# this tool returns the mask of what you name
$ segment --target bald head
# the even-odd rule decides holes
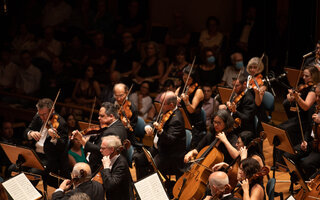
[[[82,169],[85,173],[85,177],[81,177],[87,179],[87,178],[91,179],[92,173],[91,175],[91,170],[90,166],[87,163],[81,162],[77,163],[76,163],[73,168],[72,175],[74,177],[80,177],[81,175],[81,171]]]
[[[209,179],[210,189],[213,185],[214,186],[219,190],[225,191],[224,190],[226,185],[230,184],[229,183],[228,175],[224,172],[220,171],[215,171],[217,172],[213,172],[209,177]]]
[[[121,105],[124,101],[126,97],[128,90],[127,86],[126,85],[122,83],[117,83],[119,84],[115,84],[114,89],[114,97],[117,102]]]
[[[117,83],[116,85],[115,83],[114,89],[114,93],[116,91],[125,93],[126,91],[127,93],[128,89],[126,85],[122,83]]]
[[[177,103],[177,97],[174,92],[170,91],[166,91],[168,92],[164,92],[161,96],[161,99],[160,99],[162,103],[165,99],[165,103],[167,104],[171,104],[172,102],[174,107],[175,107]]]

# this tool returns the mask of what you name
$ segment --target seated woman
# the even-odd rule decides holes
[[[75,115],[71,114],[70,113],[67,117],[68,132],[68,136],[70,136],[72,132],[72,131],[76,130],[80,130],[79,124],[77,120],[76,119]]]
[[[182,84],[183,69],[187,66],[189,65],[189,63],[186,59],[187,55],[186,49],[182,47],[181,47],[179,48],[178,48],[175,55],[175,59],[168,67],[163,77],[161,78],[160,83],[162,84],[166,83],[164,82],[169,79],[174,80],[175,86],[176,87],[180,87]]]
[[[239,136],[236,143],[236,147],[230,144],[229,140],[226,138],[225,134],[220,134],[216,137],[219,138],[226,147],[228,151],[232,158],[233,159],[237,158],[240,154],[240,160],[243,160],[247,158],[253,158],[258,161],[261,167],[264,166],[264,163],[259,149],[258,146],[252,146],[248,149],[247,147],[252,143],[250,142],[254,140],[255,136],[251,131],[242,131],[239,135]],[[223,162],[216,164],[213,168],[213,170],[218,170],[222,167],[226,168],[229,165]]]
[[[263,176],[253,179],[249,182],[248,180],[250,180],[256,173],[260,172],[261,168],[261,167],[258,162],[258,161],[252,158],[248,158],[240,162],[240,166],[238,170],[238,179],[240,182],[243,192],[243,200],[262,200],[266,197],[264,197],[265,192],[264,191],[263,180]]]
[[[78,104],[86,107],[91,108],[94,101],[94,97],[99,97],[101,93],[101,90],[98,81],[97,81],[93,79],[94,75],[94,69],[92,66],[88,66],[85,71],[83,77],[83,78],[78,79],[73,90],[72,97],[73,101],[74,101]]]
[[[149,83],[146,81],[142,83],[140,87],[140,90],[133,93],[129,96],[129,100],[135,105],[138,110],[139,116],[140,116],[145,120],[147,119],[148,113],[152,106],[152,99],[149,95]]]
[[[70,141],[70,148],[68,152],[69,162],[71,167],[73,167],[76,163],[81,162],[83,162],[88,163],[88,162],[85,155],[84,150],[80,142],[77,138],[74,138],[74,139]]]
[[[147,45],[145,49],[144,48],[146,57],[142,60],[141,64],[138,68],[138,69],[133,70],[135,71],[135,78],[137,83],[140,84],[144,81],[147,81],[152,82],[151,90],[149,91],[153,92],[157,90],[158,88],[158,84],[157,84],[159,80],[163,76],[164,70],[164,65],[163,61],[159,58],[160,50],[158,44],[152,41],[147,44]]]
[[[300,144],[302,138],[300,130],[298,114],[297,115],[295,103],[296,101],[298,105],[303,132],[310,132],[312,126],[312,122],[311,117],[313,113],[313,106],[316,100],[315,88],[314,85],[319,82],[320,78],[318,69],[314,66],[309,66],[304,69],[303,74],[303,78],[304,84],[302,88],[297,91],[290,89],[288,90],[287,99],[283,103],[284,108],[287,114],[288,120],[279,125],[279,127],[287,131],[291,140],[294,145]]]
[[[185,163],[189,162],[192,158],[197,156],[201,149],[202,149],[206,146],[211,144],[215,139],[215,138],[219,138],[222,134],[226,134],[226,136],[225,136],[231,145],[235,147],[237,139],[236,135],[232,132],[233,130],[234,121],[232,117],[228,111],[224,110],[219,110],[215,113],[213,122],[214,130],[204,136],[198,144],[196,148],[190,151],[185,155],[184,160]],[[224,155],[224,161],[227,163],[231,163],[232,159],[231,155],[227,149],[225,145],[220,143],[217,147],[219,151],[223,153]]]

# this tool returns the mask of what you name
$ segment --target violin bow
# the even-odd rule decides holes
[[[96,96],[95,96],[91,111],[90,117],[89,120],[88,128],[90,128],[92,120],[93,113],[95,106],[96,100]]]
[[[181,94],[186,92],[186,90],[187,84],[192,72],[196,58],[196,56],[195,56],[192,63],[191,68],[188,75],[186,82],[185,81],[184,87]]]
[[[158,122],[160,118],[160,116],[162,112],[163,107],[166,100],[166,96],[167,92],[166,94],[167,91],[164,92],[164,97],[162,102],[161,105],[160,109],[155,122]],[[153,131],[151,132],[154,132],[155,128],[156,127],[153,127]]]
[[[132,88],[133,88],[133,84],[132,83],[125,98],[125,100],[127,100],[128,97],[131,92]],[[121,109],[126,101],[124,101],[123,101],[120,107]]]
[[[301,134],[302,138],[302,141],[306,141],[305,140],[303,132],[301,120],[299,108],[298,103],[299,102],[295,101],[295,104],[297,112],[299,124]],[[299,74],[297,80],[295,89],[296,88],[298,87],[299,80],[301,76],[303,65],[304,67],[305,58],[303,55],[303,59],[300,69]]]
[[[52,108],[51,108],[47,118],[45,122],[41,128],[40,131],[41,134],[44,128],[45,128],[52,113],[54,109],[54,107],[58,98],[60,94],[61,89],[60,88],[57,94],[53,103]]]
[[[231,102],[231,99],[234,93],[236,83],[235,85],[235,82],[230,96],[228,101]],[[237,77],[236,81],[240,79],[239,78],[241,74],[243,71],[243,69],[241,69],[238,74]]]

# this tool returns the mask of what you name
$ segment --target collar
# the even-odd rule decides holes
[[[119,120],[117,119],[109,125],[107,126],[110,127]]]
[[[110,166],[111,164],[111,168],[112,167],[117,159],[120,155],[119,153],[118,155],[117,155],[110,159],[111,163]]]

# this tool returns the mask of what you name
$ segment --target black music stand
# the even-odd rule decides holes
[[[12,164],[16,164],[19,173],[23,172],[21,167],[27,167],[39,169],[39,170],[44,171],[45,169],[44,165],[41,162],[40,158],[39,158],[34,150],[26,147],[13,145],[14,144],[9,144],[0,142],[0,145],[9,159]],[[46,188],[45,183],[43,183],[43,187],[45,196],[47,192]],[[31,173],[25,172],[23,173],[27,174]],[[40,174],[41,179],[43,180]]]
[[[299,169],[295,166],[296,164],[290,159],[283,155],[284,160],[289,169],[291,176],[291,183],[289,191],[293,194],[293,183],[298,182],[300,182],[299,183],[304,191],[305,192],[310,192],[310,188],[309,187],[305,182],[303,178]]]
[[[273,145],[273,167],[272,165],[273,173],[273,178],[275,178],[276,161],[276,157],[275,150],[276,148],[283,151],[287,152],[293,155],[295,154],[295,150],[294,149],[291,141],[288,134],[285,130],[282,129],[263,122],[261,122],[261,123],[270,145]]]

